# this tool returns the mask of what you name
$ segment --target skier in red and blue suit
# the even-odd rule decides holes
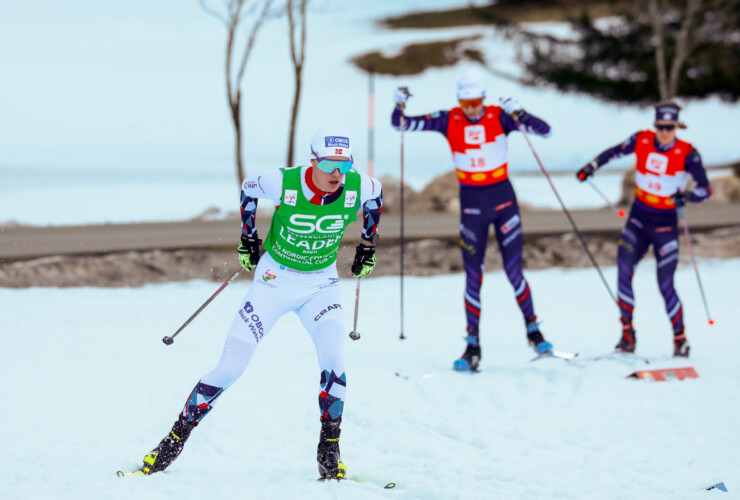
[[[489,226],[493,224],[505,271],[514,289],[516,299],[525,321],[528,341],[539,355],[552,351],[552,345],[545,340],[539,328],[529,285],[523,275],[522,251],[523,247],[523,234],[516,195],[508,178],[507,135],[518,128],[517,120],[530,133],[546,137],[550,136],[550,126],[542,120],[525,112],[515,98],[501,99],[501,106],[483,105],[486,96],[485,79],[481,71],[471,68],[464,71],[457,80],[457,96],[461,106],[448,110],[420,116],[403,116],[403,109],[409,94],[405,87],[399,87],[394,94],[395,108],[392,113],[391,125],[400,130],[402,116],[404,131],[435,131],[443,134],[448,140],[460,186],[460,204],[461,214],[460,233],[463,263],[466,275],[464,302],[467,324],[466,349],[462,357],[454,362],[453,369],[461,371],[477,371],[481,356],[479,325],[482,303],[480,293],[483,277],[485,255],[489,237]]]
[[[633,353],[636,347],[636,337],[632,322],[635,299],[632,287],[632,278],[637,265],[652,243],[657,265],[657,279],[674,335],[674,357],[689,357],[690,347],[686,339],[682,304],[674,287],[674,274],[678,263],[679,245],[676,206],[684,206],[687,201],[695,203],[706,201],[711,195],[711,189],[699,153],[691,144],[676,138],[676,128],[687,128],[679,119],[680,105],[671,101],[664,101],[655,105],[656,112],[654,124],[655,130],[643,130],[632,135],[623,143],[606,150],[577,172],[577,177],[582,182],[594,175],[595,171],[611,160],[634,153],[636,157],[636,192],[627,223],[622,232],[618,244],[618,302],[621,313],[622,335],[615,349],[620,352]],[[694,191],[685,191],[688,175],[692,175],[695,185]]]

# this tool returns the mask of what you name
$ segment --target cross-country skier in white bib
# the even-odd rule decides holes
[[[336,264],[339,247],[346,226],[356,219],[359,208],[363,208],[363,230],[351,270],[355,277],[364,278],[372,272],[376,263],[374,242],[382,206],[381,184],[373,178],[353,170],[352,145],[348,132],[342,126],[328,125],[317,131],[312,141],[310,166],[281,169],[245,179],[241,196],[242,234],[238,252],[241,265],[249,271],[255,270],[253,282],[235,317],[228,333],[222,355],[216,366],[199,380],[186,402],[172,429],[156,448],[145,456],[141,472],[146,475],[164,470],[177,458],[192,430],[210,411],[217,398],[240,377],[249,363],[257,347],[280,317],[291,311],[296,313],[314,342],[320,367],[319,403],[321,427],[317,456],[320,477],[342,479],[347,473],[340,457],[339,439],[346,385],[343,351],[345,331]],[[266,252],[260,259],[260,243],[255,224],[255,216],[258,198],[270,199],[277,206],[264,245]]]

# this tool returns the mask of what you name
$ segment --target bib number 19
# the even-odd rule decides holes
[[[484,168],[485,166],[485,158],[483,157],[471,157],[470,160],[471,164],[470,165],[471,168]]]

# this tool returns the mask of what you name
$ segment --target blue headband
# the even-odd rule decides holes
[[[663,105],[656,108],[655,121],[672,121],[677,122],[679,115],[679,110],[677,107],[670,105]]]

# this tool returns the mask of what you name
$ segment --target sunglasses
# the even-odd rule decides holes
[[[675,129],[677,125],[673,124],[654,124],[655,128],[660,131],[671,131]]]
[[[464,99],[459,100],[460,106],[463,107],[475,107],[479,106],[483,103],[483,99],[477,98],[479,99],[472,99],[462,100]]]
[[[340,174],[345,174],[352,169],[352,160],[335,160],[325,159],[319,158],[318,167],[319,169],[328,174],[332,173],[337,169],[339,169]]]

